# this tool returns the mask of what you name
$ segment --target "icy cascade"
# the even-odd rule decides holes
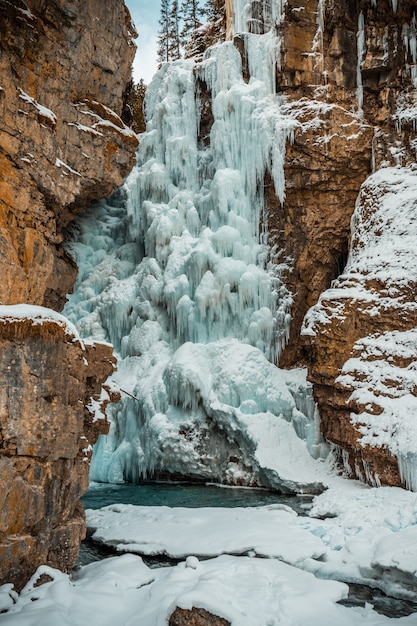
[[[233,0],[233,25],[235,33],[248,33],[259,34],[266,33],[281,20],[286,2],[286,0],[260,0],[255,1],[241,0]]]
[[[82,271],[75,292],[69,299],[65,314],[76,322],[83,335],[112,341],[119,356],[119,368],[114,380],[128,395],[113,411],[110,435],[99,441],[93,458],[92,479],[111,482],[134,481],[155,471],[246,484],[253,481],[289,489],[322,481],[303,441],[296,435],[309,433],[309,449],[316,457],[324,455],[321,443],[314,434],[314,411],[300,412],[307,386],[303,372],[294,384],[294,376],[276,369],[273,363],[289,331],[291,297],[268,263],[268,248],[262,241],[263,183],[266,170],[270,171],[278,197],[284,199],[283,165],[286,139],[291,138],[294,122],[280,112],[280,101],[274,93],[274,53],[278,43],[273,31],[263,35],[245,34],[252,76],[248,84],[242,78],[241,57],[231,41],[210,49],[200,66],[184,60],[163,66],[148,89],[146,104],[148,124],[138,152],[137,165],[124,186],[126,200],[100,206],[79,223],[78,241],[71,248]],[[199,137],[199,106],[195,76],[201,89],[210,91],[213,115],[209,148]],[[299,469],[290,466],[293,456],[306,459]],[[279,10],[274,2],[272,14]]]

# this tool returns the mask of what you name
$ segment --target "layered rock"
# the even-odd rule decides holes
[[[371,172],[381,166],[405,163],[415,155],[412,126],[413,110],[413,78],[416,59],[412,43],[415,32],[412,2],[401,2],[395,13],[390,1],[351,3],[346,0],[332,0],[327,2],[288,0],[285,10],[285,17],[280,27],[282,34],[277,73],[277,89],[284,93],[297,122],[293,144],[287,145],[285,162],[286,196],[283,205],[275,198],[269,180],[266,180],[266,202],[269,212],[270,244],[281,252],[276,261],[281,264],[284,280],[294,294],[290,342],[280,362],[284,366],[307,360],[299,334],[304,314],[317,300],[320,294],[343,269],[346,262],[349,243],[350,223],[360,186]]]
[[[135,48],[131,38],[135,34],[128,11],[121,0],[103,3],[98,0],[49,1],[41,0],[0,0],[0,248],[0,301],[3,306],[24,302],[60,310],[75,280],[76,266],[62,248],[63,230],[90,201],[110,195],[128,173],[134,162],[137,137],[120,119]],[[68,571],[75,561],[85,526],[80,497],[87,487],[90,450],[98,435],[107,430],[106,422],[95,417],[115,395],[102,393],[102,384],[113,371],[115,363],[110,345],[83,345],[62,318],[45,309],[2,306],[0,313],[1,387],[0,402],[0,582],[14,582],[18,588],[42,562]]]
[[[70,569],[77,557],[80,542],[85,534],[85,523],[80,498],[87,488],[89,465],[92,448],[99,434],[107,432],[108,423],[96,409],[104,410],[106,404],[115,397],[102,389],[102,384],[116,367],[111,345],[101,344],[86,345],[78,339],[74,328],[70,327],[64,318],[39,307],[18,307],[0,307],[0,342],[2,393],[0,399],[0,471],[1,475],[0,580],[15,583],[18,588],[33,572],[37,565],[44,563],[66,570]]]
[[[74,281],[76,269],[61,247],[63,229],[83,206],[95,199],[108,196],[122,181],[133,165],[137,137],[120,121],[123,103],[123,93],[130,78],[130,68],[135,49],[132,39],[133,30],[128,13],[121,0],[104,4],[99,1],[75,2],[31,0],[12,3],[2,0],[0,4],[1,41],[0,46],[0,167],[2,174],[0,193],[0,232],[1,240],[0,271],[3,278],[0,288],[0,303],[26,302],[61,309]]]
[[[410,334],[416,326],[415,269],[416,261],[410,237],[415,231],[415,176],[413,171],[384,169],[391,165],[402,166],[415,163],[415,121],[416,31],[413,3],[363,3],[344,11],[341,3],[328,3],[324,12],[321,42],[327,85],[323,90],[332,101],[338,99],[341,104],[355,101],[359,119],[372,129],[370,167],[378,172],[367,180],[362,188],[354,216],[350,256],[346,269],[310,312],[306,320],[305,344],[309,353],[309,370],[322,420],[322,430],[327,439],[336,444],[341,463],[348,474],[374,484],[401,485],[416,489],[413,415],[416,391],[412,373],[415,366]]]
[[[200,608],[184,609],[177,607],[170,617],[169,622],[169,626],[230,626],[230,622],[227,620],[211,613],[204,609]]]
[[[310,375],[315,384],[315,396],[319,404],[323,431],[326,437],[339,446],[341,459],[349,474],[375,484],[405,485],[417,489],[415,461],[417,451],[415,417],[417,406],[416,364],[417,280],[417,258],[415,249],[417,214],[417,174],[411,170],[387,168],[380,170],[368,179],[361,189],[358,205],[354,214],[351,251],[345,270],[308,313],[303,332],[311,347]]]

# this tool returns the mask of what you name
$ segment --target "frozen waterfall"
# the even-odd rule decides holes
[[[209,49],[203,61],[196,66],[189,60],[164,65],[149,86],[146,98],[147,131],[141,138],[136,167],[114,199],[94,207],[78,222],[70,250],[80,268],[78,283],[64,311],[84,336],[113,343],[120,362],[113,381],[125,392],[123,401],[110,410],[111,434],[98,440],[92,462],[92,479],[105,482],[135,481],[144,476],[180,476],[237,484],[261,484],[283,489],[315,488],[325,474],[312,457],[324,456],[324,447],[317,433],[313,401],[303,371],[285,372],[273,365],[288,336],[292,299],[279,277],[278,269],[270,262],[264,223],[263,182],[267,171],[271,174],[279,200],[284,198],[284,158],[286,141],[291,137],[294,122],[280,112],[280,99],[274,92],[276,51],[280,48],[275,26],[283,11],[280,1],[273,0],[267,12],[272,28],[264,35],[244,33],[251,77],[245,83],[240,54],[231,41]],[[201,136],[199,115],[203,97],[211,103],[212,119],[209,142]],[[236,15],[235,27],[246,28],[242,15]],[[237,10],[247,11],[247,4],[237,3]]]

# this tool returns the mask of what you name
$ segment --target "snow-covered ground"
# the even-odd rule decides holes
[[[386,487],[377,489],[345,479],[335,479],[328,490],[315,498],[309,516],[298,516],[294,511],[283,505],[249,508],[206,508],[196,509],[123,505],[112,505],[95,511],[87,510],[87,520],[95,541],[114,547],[120,551],[130,551],[145,555],[163,554],[176,558],[185,558],[191,555],[211,557],[221,554],[251,554],[261,557],[279,559],[315,573],[320,577],[368,584],[378,587],[389,594],[412,598],[417,596],[417,494],[397,488]]]
[[[230,621],[233,626],[288,626],[417,625],[417,613],[401,618],[389,618],[376,612],[370,603],[358,608],[342,606],[336,603],[347,597],[348,586],[342,581],[364,583],[381,588],[390,595],[416,600],[417,593],[417,494],[396,488],[372,488],[353,481],[338,479],[326,492],[315,498],[309,516],[303,517],[282,505],[251,508],[206,508],[196,509],[115,505],[87,513],[88,526],[95,530],[94,538],[119,550],[147,554],[165,554],[182,559],[177,566],[149,568],[142,561],[141,557],[130,553],[85,566],[71,576],[42,566],[18,597],[7,584],[0,588],[0,609],[9,609],[0,619],[2,625],[43,626],[101,624],[164,626],[177,606],[184,608],[201,607]],[[36,580],[45,573],[52,577],[51,581],[36,587]]]

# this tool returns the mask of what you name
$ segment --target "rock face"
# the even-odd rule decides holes
[[[283,204],[278,202],[266,180],[266,203],[269,210],[270,243],[282,252],[276,261],[281,264],[284,277],[294,296],[291,338],[279,365],[307,362],[326,438],[338,446],[341,461],[348,473],[374,484],[417,486],[410,464],[415,452],[404,434],[417,390],[408,379],[413,360],[409,332],[417,325],[413,247],[404,243],[414,230],[415,208],[412,198],[406,203],[399,195],[415,188],[415,175],[406,169],[396,175],[386,167],[415,163],[415,124],[416,30],[413,3],[328,1],[324,3],[288,1],[283,24],[277,87],[285,94],[296,123],[293,144],[286,147],[286,196]],[[359,188],[371,172],[384,168],[363,185],[354,219],[349,262],[344,272],[349,245],[350,225]],[[320,297],[319,304],[308,314],[303,339],[299,333],[306,310]],[[336,279],[332,289],[319,296]],[[377,361],[379,377],[374,373]],[[398,227],[398,214],[403,217]]]
[[[1,41],[0,46],[0,131],[0,169],[2,173],[0,193],[0,230],[1,242],[0,271],[3,278],[0,288],[0,301],[4,304],[26,302],[61,309],[74,281],[76,269],[61,247],[63,229],[83,206],[98,198],[107,197],[119,185],[132,167],[137,140],[135,134],[124,126],[117,114],[122,112],[123,92],[130,77],[130,68],[135,48],[131,39],[134,32],[128,13],[121,0],[104,3],[97,0],[67,2],[35,0],[15,2],[0,0]]]
[[[182,609],[177,607],[170,617],[169,626],[230,626],[230,622],[218,616],[212,614],[201,608],[193,608],[190,610]]]
[[[318,303],[309,312],[305,321],[304,336],[311,346],[310,374],[315,383],[315,395],[320,407],[323,431],[326,437],[340,447],[341,461],[349,474],[375,484],[403,485],[417,490],[415,463],[417,444],[415,440],[415,413],[417,409],[416,361],[417,279],[417,260],[415,248],[417,215],[417,173],[403,168],[384,168],[377,172],[364,183],[354,215],[351,250],[346,268],[329,290],[321,295]]]
[[[92,447],[100,433],[107,433],[108,425],[105,419],[95,420],[94,401],[104,408],[110,397],[106,392],[102,393],[102,384],[116,367],[111,346],[98,344],[86,345],[75,339],[64,323],[53,319],[1,319],[0,323],[0,343],[2,391],[0,401],[1,437],[0,473],[1,477],[0,556],[0,580],[15,583],[18,588],[33,572],[37,565],[44,563],[66,570],[70,569],[77,557],[80,543],[85,534],[85,523],[80,497],[87,489],[89,465]]]
[[[122,0],[22,1],[0,0],[0,276],[0,304],[13,305],[22,302],[60,310],[75,280],[76,268],[62,248],[63,230],[91,200],[109,196],[133,167],[137,137],[119,118],[135,48],[132,39],[134,29]],[[0,318],[1,385],[0,404],[0,582],[14,582],[18,589],[41,562],[67,570],[74,564],[85,527],[80,497],[87,487],[90,450],[98,435],[108,429],[105,420],[95,420],[96,412],[117,395],[102,393],[102,384],[116,366],[110,345],[85,345],[74,337],[75,330],[68,330],[64,319],[48,316],[43,309],[30,310],[26,318],[19,307],[1,306]]]
[[[410,114],[412,96],[413,52],[407,41],[413,30],[413,6],[411,2],[402,2],[395,13],[390,1],[353,3],[346,0],[332,0],[327,2],[288,0],[283,23],[277,87],[286,97],[297,123],[292,144],[287,146],[285,167],[286,181],[286,196],[283,205],[275,199],[271,185],[266,181],[266,194],[272,245],[282,251],[277,261],[282,265],[286,283],[294,294],[293,319],[288,347],[280,362],[284,367],[306,359],[299,334],[305,312],[317,301],[320,294],[342,271],[347,259],[351,219],[360,186],[371,172],[382,165],[393,165],[401,159],[404,164],[409,156],[414,159]]]

